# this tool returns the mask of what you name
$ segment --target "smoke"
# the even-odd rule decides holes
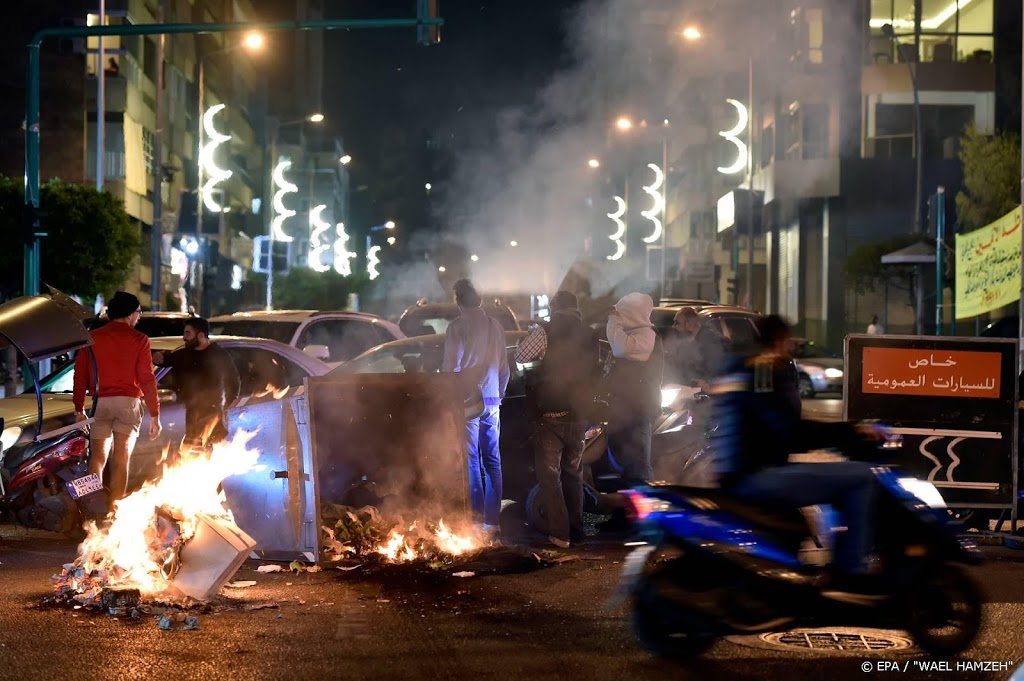
[[[455,100],[439,121],[437,135],[455,154],[447,183],[431,198],[431,210],[441,235],[410,234],[407,250],[432,254],[422,266],[385,271],[377,286],[383,305],[392,313],[419,297],[449,299],[451,282],[460,277],[471,277],[481,292],[508,297],[555,292],[575,264],[586,263],[588,282],[580,282],[576,292],[608,295],[618,287],[624,293],[651,284],[637,275],[646,246],[638,238],[649,233],[649,224],[638,213],[649,206],[637,199],[628,217],[638,224],[629,257],[610,264],[606,257],[615,250],[609,236],[616,228],[606,215],[615,208],[610,196],[623,193],[624,168],[644,169],[649,162],[661,162],[660,144],[638,126],[641,120],[661,121],[665,116],[664,80],[668,67],[663,54],[671,27],[677,23],[675,13],[650,11],[654,3],[643,0],[583,0],[561,14],[562,53],[546,63],[524,57],[513,66],[471,76],[480,79],[465,86],[488,87],[487,79],[493,75],[492,88],[507,90],[504,96],[481,97],[488,102],[503,100],[506,105],[460,110]],[[625,112],[636,118],[638,129],[630,144],[639,153],[626,164],[605,157],[607,149],[624,145],[610,124]],[[501,40],[523,40],[523,50],[530,50],[530,36],[502,35]],[[599,168],[587,166],[590,159],[600,160]],[[460,73],[453,69],[449,78],[460,79]],[[636,182],[638,199],[644,198]],[[548,71],[537,78],[537,69]]]

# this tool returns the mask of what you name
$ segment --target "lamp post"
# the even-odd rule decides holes
[[[396,226],[394,222],[389,220],[382,224],[370,227],[365,238],[365,255],[367,262],[367,273],[370,274],[370,264],[372,245],[372,233],[373,233],[383,230],[393,230]]]
[[[303,118],[282,122],[275,117],[270,118],[271,126],[271,153],[270,153],[272,173],[276,171],[278,164],[277,146],[279,133],[281,128],[309,123],[321,123],[325,118],[322,113],[317,112]],[[265,212],[266,217],[268,237],[268,253],[267,276],[265,294],[265,311],[273,311],[273,293],[274,251],[275,235],[273,227],[273,219],[269,216],[275,209],[273,199],[270,203],[271,209]],[[273,192],[273,182],[271,178],[269,195]]]
[[[660,187],[653,188],[649,186],[643,190],[653,196],[660,196],[661,206],[654,206],[657,210],[641,212],[643,216],[659,224],[657,216],[660,212],[660,228],[658,233],[644,239],[645,243],[652,243],[660,240],[660,253],[659,300],[665,297],[666,244],[667,222],[667,200],[668,170],[667,164],[668,152],[668,134],[669,120],[665,119],[661,127],[662,133],[660,137],[661,148]],[[615,127],[619,132],[627,133],[635,127],[633,122],[629,117],[621,116],[615,122]],[[627,174],[626,200],[628,205],[628,172]],[[660,188],[660,194],[656,191]]]
[[[912,61],[906,61],[912,87],[914,114],[915,118],[914,131],[914,145],[916,165],[915,174],[915,189],[913,209],[913,224],[914,234],[924,237],[921,216],[922,201],[923,157],[924,149],[922,116],[919,95],[919,90],[915,67]],[[919,264],[916,269],[915,280],[915,326],[917,335],[923,335],[924,317],[923,267]],[[885,24],[882,28],[882,33],[894,43],[898,56],[902,46],[891,24]]]

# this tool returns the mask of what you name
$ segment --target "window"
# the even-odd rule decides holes
[[[921,0],[921,15],[919,19],[915,16],[913,0],[871,0],[870,35],[868,63],[889,63],[918,60],[940,62],[990,63],[993,57],[994,43],[994,0]],[[890,39],[882,33],[882,26],[892,24],[901,45],[897,54]],[[915,52],[914,33],[918,25],[920,29],[920,50]]]
[[[334,373],[431,373],[439,371],[443,360],[443,346],[403,345],[379,349],[357,360],[343,364]]]
[[[794,102],[789,107],[785,121],[786,131],[786,147],[785,158],[791,160],[822,158],[827,157],[829,152],[829,107],[827,103],[820,102],[800,103]]]
[[[143,154],[147,173],[151,174],[155,174],[156,170],[156,163],[154,155],[154,133],[146,128],[142,128],[143,138]]]
[[[247,396],[264,392],[268,389],[277,389],[300,386],[309,373],[299,365],[272,351],[263,348],[234,346],[224,348],[231,357],[239,374],[241,387],[240,396]]]
[[[793,61],[815,64],[823,64],[824,20],[824,12],[821,8],[808,9],[798,8],[792,11],[790,19],[795,43]]]
[[[372,322],[352,319],[325,319],[310,323],[301,333],[297,345],[301,349],[311,345],[326,345],[329,351],[328,362],[341,362],[351,359],[382,342],[378,330]]]

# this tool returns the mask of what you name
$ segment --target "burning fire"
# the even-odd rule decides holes
[[[99,528],[93,521],[87,524],[87,536],[80,546],[75,566],[83,568],[86,575],[98,570],[105,574],[107,586],[136,588],[144,595],[158,594],[166,590],[173,575],[178,548],[194,535],[198,514],[233,520],[219,485],[225,478],[246,472],[255,467],[260,452],[246,447],[255,434],[238,430],[232,439],[213,445],[211,453],[183,451],[179,463],[164,468],[161,478],[146,484],[138,491],[115,503],[113,516],[108,526]]]
[[[397,527],[391,530],[386,542],[376,547],[375,551],[391,561],[407,562],[426,556],[429,550],[453,556],[458,556],[481,548],[488,543],[473,536],[454,534],[441,519],[432,534],[417,537],[410,543],[407,537],[416,532],[418,524],[414,522],[407,532],[400,532]]]

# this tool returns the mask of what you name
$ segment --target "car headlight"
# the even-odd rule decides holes
[[[12,426],[4,429],[0,435],[0,452],[5,451],[14,445],[19,439],[23,431],[23,428],[19,426]]]
[[[661,388],[661,406],[663,410],[671,406],[678,396],[680,392],[680,388],[676,387],[677,388]]]
[[[827,368],[824,372],[825,376],[829,378],[840,378],[844,375],[842,370],[834,368]]]
[[[915,478],[899,478],[898,481],[900,485],[904,490],[913,495],[932,508],[945,509],[946,505],[940,493],[933,483]]]

